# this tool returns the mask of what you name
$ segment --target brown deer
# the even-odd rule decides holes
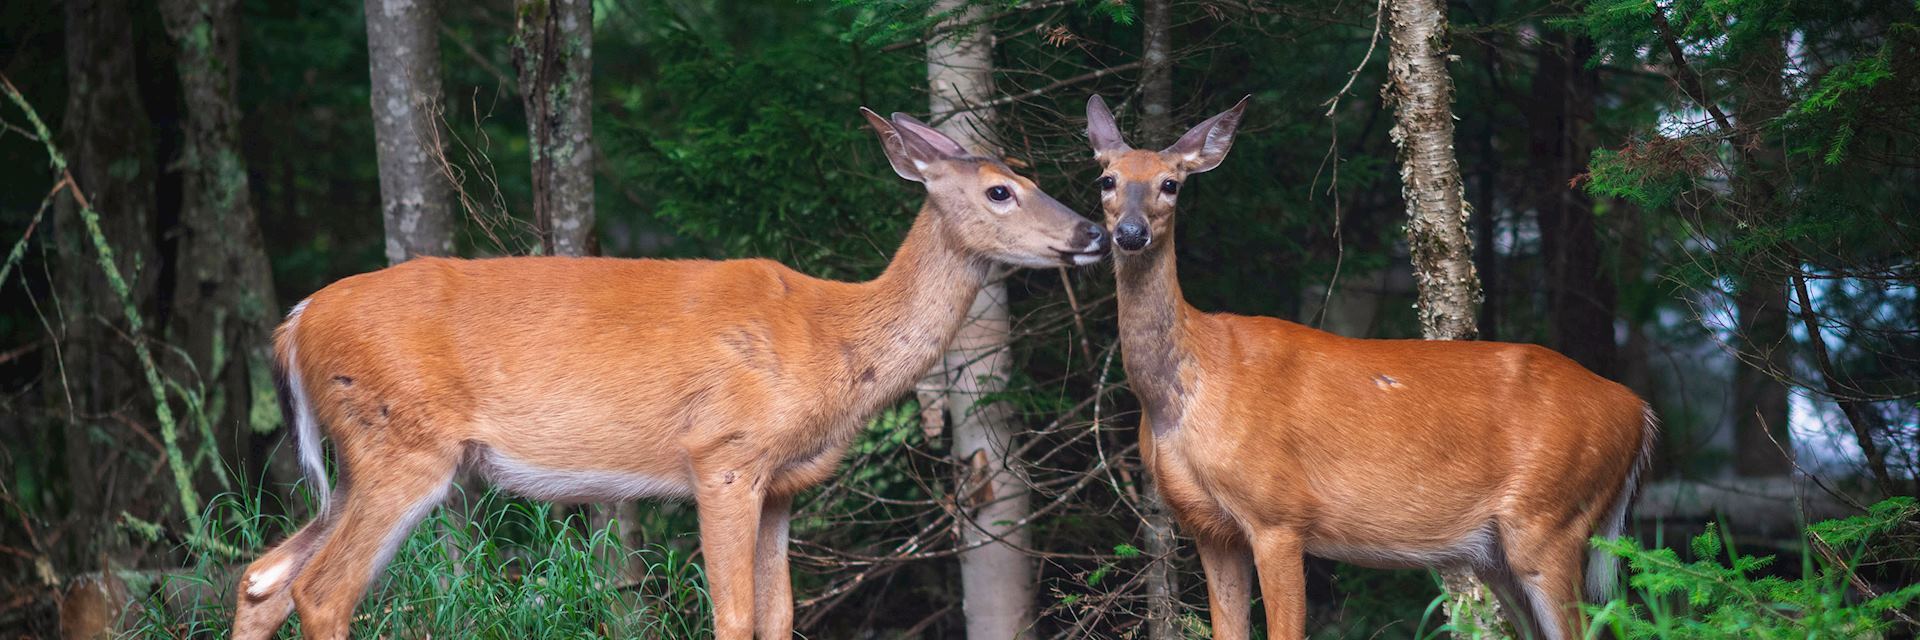
[[[1087,108],[1089,140],[1103,171],[1098,181],[1105,218],[1114,236],[1120,337],[1129,384],[1145,408],[1140,435],[1146,463],[1184,530],[1196,538],[1208,582],[1215,639],[1248,638],[1251,577],[1256,566],[1266,608],[1269,639],[1302,638],[1305,624],[1303,554],[1374,567],[1470,568],[1494,588],[1519,627],[1544,638],[1578,638],[1580,589],[1589,535],[1617,536],[1655,436],[1654,414],[1634,393],[1543,347],[1511,343],[1350,339],[1274,318],[1200,312],[1184,301],[1175,268],[1175,201],[1187,177],[1218,167],[1230,148],[1247,100],[1193,128],[1164,151],[1135,150],[1125,144],[1103,99],[1093,96]],[[1604,592],[1614,581],[1615,563],[1595,553],[1585,571],[1590,592]]]
[[[1094,264],[1108,251],[1104,232],[995,159],[973,156],[947,136],[902,113],[886,119],[864,109],[896,174],[926,186],[926,201],[886,272],[865,284],[814,279],[769,260],[644,260],[583,258],[421,259],[335,282],[297,305],[274,336],[286,402],[306,472],[324,499],[316,519],[249,566],[241,579],[234,638],[265,639],[297,608],[307,638],[345,638],[363,593],[413,527],[445,497],[458,469],[471,468],[513,494],[556,501],[611,501],[651,497],[695,499],[718,638],[790,638],[793,612],[787,552],[790,497],[829,476],[868,417],[903,393],[939,358],[996,263],[1038,268]],[[327,499],[320,438],[323,427],[335,445],[340,494]]]

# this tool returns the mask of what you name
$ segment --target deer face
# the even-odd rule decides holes
[[[1058,202],[1025,177],[1019,176],[998,160],[970,155],[959,143],[916,119],[898,112],[886,120],[870,110],[861,110],[880,137],[892,167],[901,177],[923,183],[944,236],[973,254],[1002,263],[1033,268],[1086,265],[1098,262],[1109,250],[1106,231]]]
[[[1127,145],[1120,136],[1113,117],[1103,99],[1097,95],[1090,97],[1087,109],[1089,140],[1104,171],[1097,180],[1106,224],[1112,229],[1113,241],[1123,255],[1137,254],[1146,251],[1157,237],[1171,237],[1177,197],[1187,177],[1216,168],[1229,151],[1247,100],[1243,99],[1232,108],[1197,125],[1172,145],[1160,151],[1136,150]]]

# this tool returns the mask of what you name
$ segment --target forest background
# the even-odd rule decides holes
[[[1206,116],[1253,97],[1232,157],[1183,189],[1180,271],[1187,297],[1200,309],[1270,315],[1357,337],[1421,338],[1417,283],[1394,131],[1412,123],[1385,90],[1391,65],[1426,44],[1445,54],[1453,149],[1464,200],[1436,213],[1459,226],[1482,292],[1466,334],[1549,346],[1648,398],[1662,418],[1662,439],[1627,540],[1607,547],[1628,559],[1631,590],[1592,611],[1617,636],[1913,636],[1920,443],[1920,4],[1907,0],[1026,0],[283,2],[260,0],[18,0],[0,5],[0,159],[0,435],[0,628],[28,638],[119,631],[143,637],[222,636],[236,570],[311,514],[267,369],[269,331],[292,304],[334,280],[420,255],[774,258],[821,278],[873,277],[905,234],[920,192],[892,175],[856,108],[913,113],[1010,162],[1070,206],[1098,217],[1082,104],[1103,94],[1136,146],[1160,147]],[[1016,616],[1029,637],[1206,638],[1205,591],[1194,552],[1153,499],[1137,453],[1137,405],[1116,362],[1112,276],[1104,267],[1016,272],[1004,281],[1011,330],[988,338],[999,355],[946,376],[985,383],[986,394],[928,387],[875,418],[834,480],[798,499],[793,533],[798,628],[809,637],[964,637],[975,607],[959,576],[971,570],[1026,596]],[[366,635],[702,637],[707,623],[691,505],[654,503],[547,508],[475,485],[416,534],[361,613]],[[1443,597],[1437,576],[1310,562],[1310,628],[1318,638],[1502,633]],[[1399,41],[1401,17],[1438,9],[1445,36],[1428,42]],[[985,473],[1003,498],[985,506],[954,498]],[[984,434],[995,447],[956,450],[966,433]],[[1012,563],[968,565],[989,551],[1020,556]]]

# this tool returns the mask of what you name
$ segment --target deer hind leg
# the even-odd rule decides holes
[[[248,566],[242,574],[238,587],[238,599],[232,636],[236,640],[263,640],[272,636],[294,609],[290,586],[331,530],[334,519],[324,512]]]
[[[1217,640],[1246,640],[1250,637],[1251,589],[1254,565],[1251,549],[1244,540],[1233,537],[1216,537],[1203,534],[1197,537],[1199,553],[1206,576],[1213,636]]]
[[[1546,640],[1572,640],[1582,637],[1584,622],[1579,606],[1581,602],[1586,544],[1583,534],[1587,529],[1576,527],[1543,527],[1530,530],[1518,530],[1505,539],[1506,560],[1513,580],[1524,594],[1528,612],[1536,623],[1537,637]]]
[[[348,476],[350,484],[343,504],[334,505],[340,515],[318,550],[293,582],[292,595],[306,637],[326,640],[347,639],[355,609],[376,574],[389,560],[410,531],[446,498],[459,457],[458,451],[404,452],[372,456],[367,463],[352,466]]]
[[[1539,625],[1531,611],[1531,600],[1523,586],[1505,566],[1503,561],[1501,566],[1476,568],[1474,574],[1493,591],[1503,611],[1521,638],[1538,638],[1542,637]]]

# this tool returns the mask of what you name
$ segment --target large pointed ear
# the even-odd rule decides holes
[[[927,124],[907,114],[896,112],[890,117],[896,128],[904,134],[911,134],[937,155],[927,159],[954,158],[972,155],[963,145]]]
[[[1189,173],[1201,173],[1215,168],[1222,162],[1229,151],[1246,105],[1251,96],[1246,96],[1230,109],[1206,120],[1189,131],[1173,144],[1161,152],[1169,156]]]
[[[1131,149],[1124,141],[1118,129],[1113,116],[1103,98],[1096,94],[1089,97],[1086,109],[1087,115],[1087,134],[1096,159],[1102,162]]]
[[[925,182],[920,170],[922,165],[913,161],[905,140],[890,121],[867,108],[860,107],[861,113],[876,132],[891,166],[900,177],[917,182]]]

